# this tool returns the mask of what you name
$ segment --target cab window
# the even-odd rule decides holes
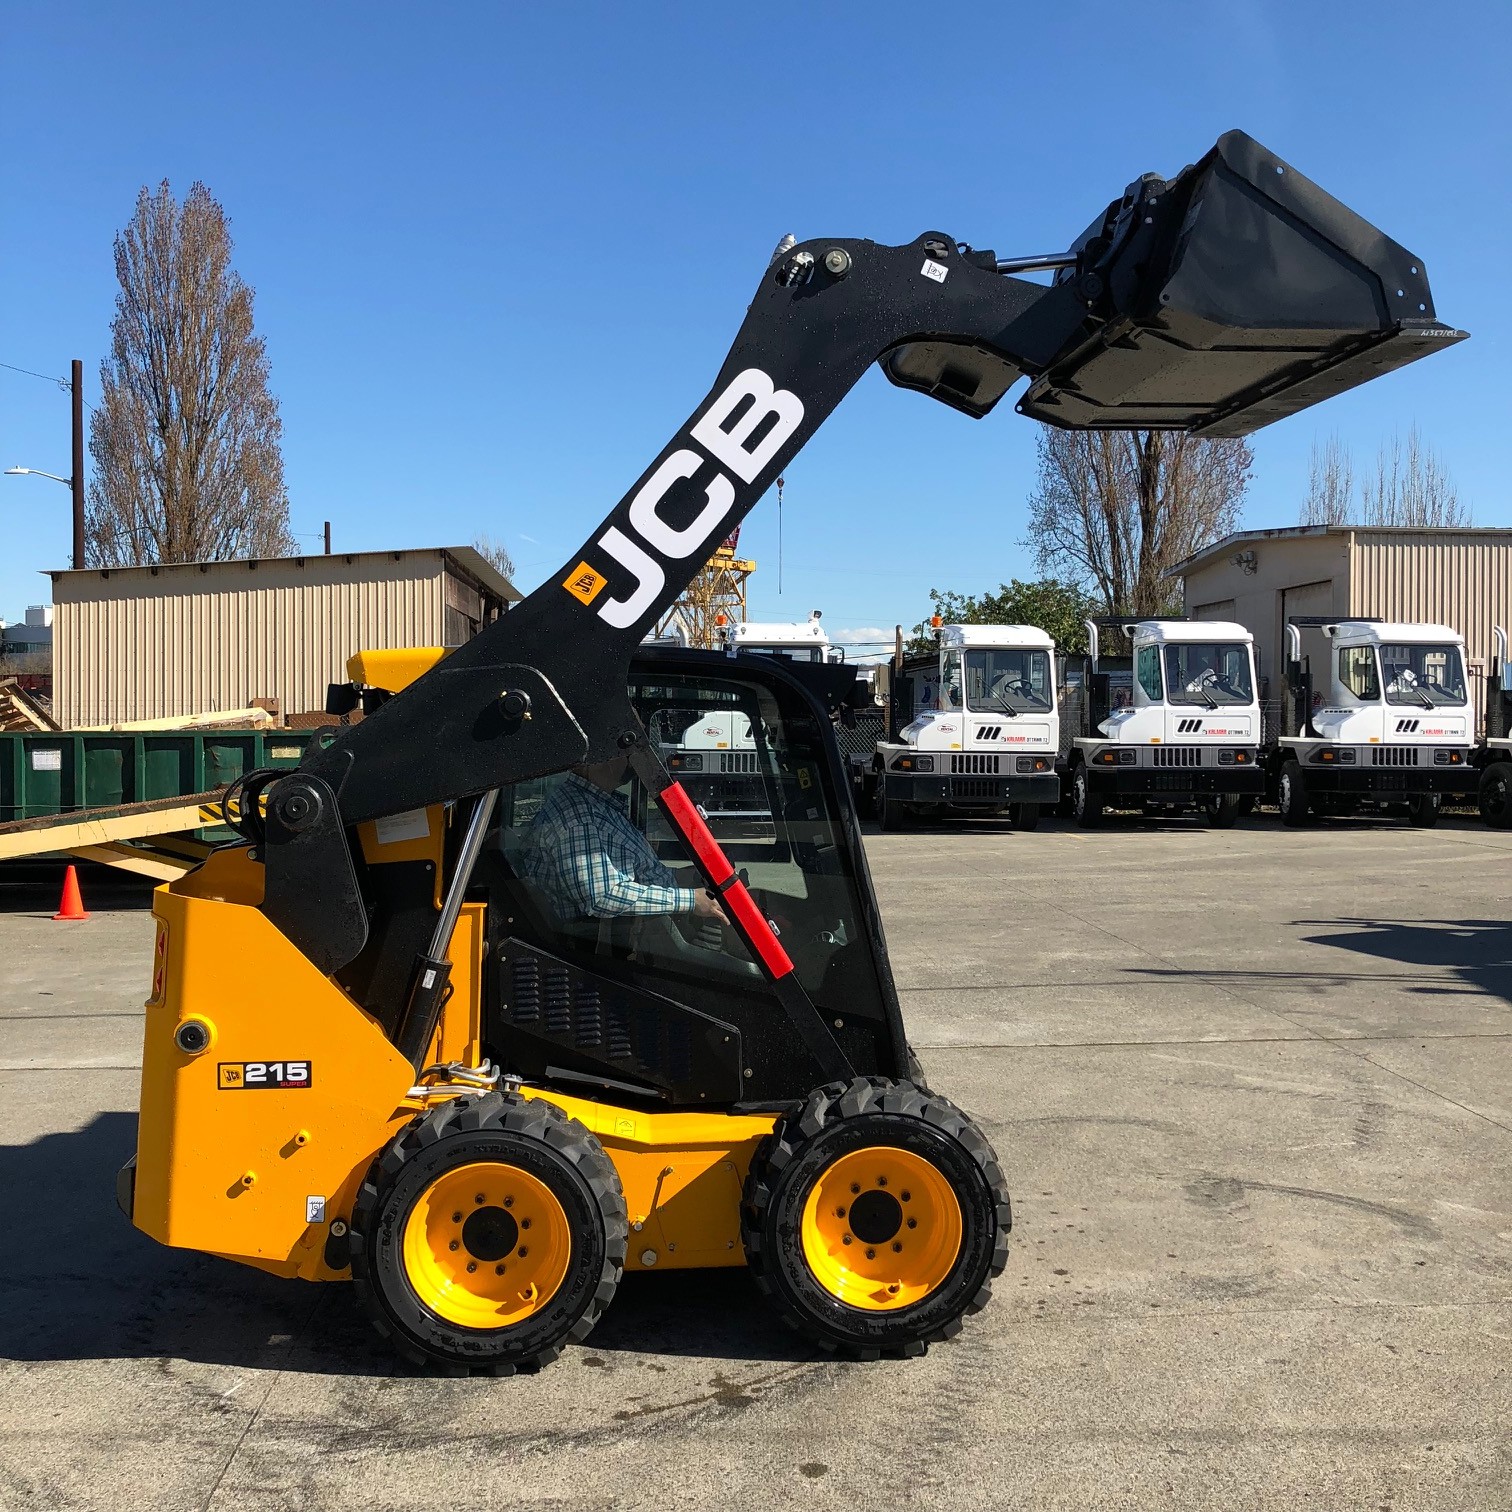
[[[1373,701],[1379,698],[1379,685],[1374,647],[1344,647],[1338,653],[1339,682],[1356,700]]]
[[[1149,700],[1158,703],[1162,698],[1162,688],[1159,649],[1153,646],[1146,646],[1139,649],[1136,660],[1139,685]]]

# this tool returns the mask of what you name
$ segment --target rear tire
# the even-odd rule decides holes
[[[1480,779],[1478,791],[1478,805],[1483,820],[1490,827],[1496,829],[1512,829],[1512,762],[1498,761],[1487,766]]]
[[[1441,807],[1441,795],[1437,793],[1413,794],[1407,801],[1407,816],[1410,826],[1418,828],[1431,828],[1438,825]]]
[[[1225,794],[1203,800],[1202,808],[1203,814],[1209,827],[1217,829],[1225,829],[1233,827],[1240,815],[1243,801],[1241,795]]]
[[[1040,818],[1040,805],[1036,803],[1019,803],[1010,805],[1009,812],[1010,821],[1015,829],[1030,831],[1037,829]]]
[[[858,1078],[817,1089],[765,1139],[750,1167],[742,1208],[742,1232],[749,1267],[757,1285],[788,1325],[826,1349],[874,1360],[884,1353],[916,1355],[959,1331],[963,1318],[983,1308],[1006,1262],[1011,1210],[998,1161],[985,1137],[956,1106],[907,1082]]]
[[[1072,787],[1072,813],[1081,828],[1093,828],[1100,824],[1102,817],[1102,803],[1100,797],[1091,790],[1085,762],[1078,762],[1073,772]]]
[[[1303,827],[1309,822],[1309,801],[1300,763],[1293,758],[1283,761],[1278,784],[1278,806],[1283,823],[1290,827]]]
[[[376,1327],[406,1360],[454,1375],[506,1375],[552,1362],[566,1344],[585,1338],[613,1296],[623,1270],[627,1241],[626,1209],[617,1173],[597,1138],[551,1103],[511,1093],[492,1092],[450,1100],[409,1125],[375,1162],[358,1194],[351,1221],[352,1272],[357,1294]]]

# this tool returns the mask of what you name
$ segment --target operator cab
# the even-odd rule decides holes
[[[805,622],[743,622],[723,625],[721,637],[723,648],[731,655],[741,652],[757,652],[807,663],[826,663],[832,660],[843,660],[843,653],[832,649],[827,634],[821,625],[822,611],[814,610]]]
[[[1448,739],[1468,746],[1472,732],[1472,713],[1464,665],[1463,638],[1450,627],[1432,624],[1346,622],[1324,627],[1331,644],[1331,702],[1315,708],[1311,722],[1319,736],[1341,743],[1418,743]]]

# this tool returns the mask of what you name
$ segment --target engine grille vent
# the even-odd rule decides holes
[[[969,774],[996,775],[999,771],[999,755],[995,753],[952,753],[951,758],[951,774]]]
[[[1370,748],[1372,765],[1379,767],[1416,767],[1419,763],[1419,751],[1417,747],[1404,746],[1374,746]]]
[[[953,799],[961,799],[994,800],[1002,797],[1005,784],[997,778],[953,778],[950,785],[950,794]]]
[[[1152,749],[1153,765],[1157,767],[1180,767],[1184,768],[1199,767],[1203,765],[1203,752],[1201,747],[1167,746],[1159,746]]]
[[[719,752],[720,773],[749,774],[758,772],[758,753],[752,752]]]

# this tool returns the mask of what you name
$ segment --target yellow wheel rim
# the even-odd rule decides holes
[[[402,1244],[404,1270],[419,1300],[444,1321],[469,1328],[492,1331],[516,1325],[546,1307],[566,1276],[572,1251],[570,1227],[561,1203],[546,1184],[517,1167],[497,1161],[482,1161],[457,1167],[438,1177],[415,1201],[405,1221]]]
[[[863,1310],[884,1311],[900,1309],[923,1300],[946,1280],[962,1248],[963,1222],[959,1201],[943,1173],[927,1159],[899,1147],[867,1147],[839,1158],[822,1172],[806,1200],[801,1222],[802,1250],[811,1274],[825,1290],[846,1304]]]

